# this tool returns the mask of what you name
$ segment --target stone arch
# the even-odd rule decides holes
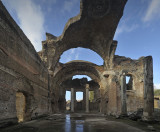
[[[37,107],[37,105],[34,95],[34,88],[32,87],[31,82],[27,79],[23,77],[19,77],[21,78],[17,78],[14,82],[14,86],[16,90],[15,92],[15,96],[17,97],[20,97],[25,105],[25,110],[23,114],[23,120],[20,120],[20,122],[25,121],[31,120],[31,117],[34,111]],[[17,100],[15,100],[15,106],[17,112],[17,108],[16,104]],[[25,98],[25,102],[23,101]]]
[[[76,45],[78,46],[73,45],[75,46],[71,45],[67,44],[68,45],[62,44],[59,46],[58,46],[54,49],[54,53],[53,55],[49,57],[50,61],[49,68],[53,70],[55,69],[55,67],[60,59],[61,55],[66,51],[73,48],[77,48],[79,47],[89,49],[93,51],[99,55],[104,61],[105,64],[105,62],[106,56],[102,54],[105,52],[103,52],[103,48],[101,47],[97,48],[95,45],[95,47],[91,46],[86,46],[88,45],[85,46],[80,43],[81,44]],[[82,43],[86,43],[88,42],[84,42]],[[99,50],[99,51],[97,50],[98,48]]]
[[[58,100],[56,101],[58,101],[58,105],[59,111],[63,111],[62,112],[66,109],[63,107],[67,105],[64,104],[66,103],[65,96],[64,96],[66,92],[65,93],[66,89],[67,89],[71,90],[72,88],[76,89],[75,92],[76,90],[75,94],[78,90],[83,92],[84,97],[81,105],[82,105],[83,109],[80,110],[85,111],[86,105],[85,107],[86,99],[85,86],[88,85],[89,85],[89,87],[93,90],[95,90],[97,94],[96,95],[96,100],[99,96],[99,93],[98,95],[99,89],[100,87],[98,82],[97,80],[92,78],[94,75],[90,74],[86,73],[88,72],[80,72],[82,71],[74,72],[74,70],[72,75],[72,73],[68,75],[62,80],[57,84],[56,85],[56,89],[57,87],[59,92],[56,94],[60,93],[59,96]],[[85,78],[79,79],[73,79],[72,81],[72,77],[75,75],[81,75],[79,74],[83,75],[84,74],[90,77],[93,79],[94,80],[90,81],[85,80]],[[94,102],[96,103],[90,103],[93,105],[91,105],[92,107],[91,108],[96,111],[99,112],[96,110],[99,110],[99,102]],[[75,110],[79,110],[77,108],[77,103],[74,108]],[[75,86],[75,81],[77,82]],[[75,99],[76,97],[74,93]],[[96,84],[96,88],[95,86]],[[94,89],[93,87],[94,85]],[[95,109],[96,108],[98,109]]]
[[[115,66],[114,60],[115,56],[115,52],[117,45],[117,41],[113,40],[116,29],[120,19],[123,14],[123,10],[127,0],[119,1],[112,2],[111,0],[81,0],[80,14],[75,17],[71,18],[66,24],[63,32],[61,36],[57,37],[48,33],[46,35],[46,41],[43,41],[42,45],[43,49],[42,50],[41,55],[43,59],[47,64],[50,73],[51,81],[51,93],[55,96],[53,100],[55,103],[59,96],[57,90],[59,89],[60,85],[65,79],[69,78],[74,75],[78,74],[82,74],[87,75],[103,85],[101,85],[101,89],[105,89],[104,85],[103,80],[102,72],[106,70],[114,69],[116,65]],[[81,62],[71,62],[64,65],[58,62],[62,53],[67,50],[72,48],[76,48],[78,47],[87,48],[94,51],[102,57],[104,61],[104,65],[101,67],[97,67],[99,66],[93,64]],[[115,85],[115,91],[116,89],[116,83]],[[107,26],[105,25],[107,21]]]
[[[100,73],[98,69],[99,68],[103,68],[102,66],[98,66],[92,63],[84,61],[71,61],[71,62],[64,64],[57,72],[54,77],[54,81],[52,82],[56,82],[58,84],[59,82],[59,85],[61,81],[62,82],[68,78],[78,74],[79,75],[87,75],[97,82],[100,82]]]
[[[60,101],[63,102],[65,102],[62,100],[65,100],[65,97],[61,97],[60,94],[61,93],[66,92],[62,90],[64,89],[61,89],[61,84],[66,80],[70,78],[75,75],[86,75],[90,77],[96,82],[100,82],[100,73],[98,69],[99,68],[103,68],[102,66],[98,66],[92,63],[83,61],[74,61],[61,65],[61,67],[59,67],[57,72],[55,74],[52,79],[53,79],[51,89],[52,103],[55,107],[52,108],[55,110],[53,110],[55,113],[58,109],[55,109],[56,106],[58,108],[58,104],[59,98],[61,98]],[[58,91],[61,90],[63,91]]]
[[[105,65],[108,65],[105,63],[109,63],[110,58],[112,59],[115,49],[113,38],[119,21],[123,14],[123,9],[127,1],[128,0],[121,1],[114,4],[109,0],[104,0],[100,1],[94,0],[95,1],[89,0],[81,0],[81,4],[80,11],[79,15],[76,16],[70,19],[69,19],[64,28],[64,30],[61,36],[57,37],[53,35],[47,33],[46,35],[47,40],[43,42],[42,46],[43,44],[42,56],[46,56],[48,63],[49,69],[54,70],[57,64],[61,54],[65,51],[71,48],[74,48],[81,47],[90,49],[94,51],[98,54],[104,59]],[[101,6],[100,7],[97,11],[96,5],[98,1],[98,6]],[[117,10],[117,6],[121,9],[122,10]],[[109,26],[105,26],[107,21]],[[97,15],[98,12],[98,17]]]

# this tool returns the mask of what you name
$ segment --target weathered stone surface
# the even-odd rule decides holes
[[[57,37],[46,32],[46,40],[42,42],[42,51],[37,53],[30,42],[5,9],[0,1],[0,82],[0,91],[2,95],[0,98],[0,120],[19,117],[18,115],[23,115],[24,120],[29,120],[35,117],[50,113],[63,112],[66,110],[66,103],[65,96],[66,90],[72,91],[71,109],[73,113],[80,109],[87,112],[100,112],[104,114],[113,115],[117,116],[127,114],[127,112],[133,112],[142,108],[144,109],[143,116],[144,121],[152,119],[153,107],[153,76],[152,57],[142,57],[137,60],[115,55],[118,41],[113,40],[117,26],[123,14],[124,7],[127,1],[128,0],[81,0],[80,14],[70,19],[67,23],[61,36]],[[65,64],[59,63],[59,58],[63,52],[71,48],[75,48],[77,47],[88,48],[98,53],[103,58],[104,62],[103,66],[98,66],[92,63],[84,61],[72,61]],[[25,108],[18,111],[16,105],[16,93],[20,93],[24,95],[25,101]],[[75,96],[77,91],[83,91],[83,101],[75,102]],[[93,80],[89,81],[86,79],[71,79],[75,75],[87,75]],[[89,102],[89,90],[94,92],[94,100]],[[126,82],[126,76],[130,77],[130,80],[128,84]],[[19,111],[23,111],[24,112],[17,115]],[[86,91],[86,84],[88,88]]]
[[[7,124],[6,122],[13,119],[19,118],[22,113],[17,103],[16,107],[16,101],[18,97],[16,97],[16,93],[21,92],[25,98],[25,102],[23,114],[24,121],[29,120],[37,113],[40,115],[46,114],[49,112],[48,107],[49,106],[48,102],[48,71],[44,64],[39,57],[31,43],[9,14],[0,0],[0,95],[0,118],[1,124]],[[20,114],[17,114],[19,110]]]

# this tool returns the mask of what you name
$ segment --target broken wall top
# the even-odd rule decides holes
[[[80,13],[80,14],[75,17],[71,18],[67,23],[61,36],[57,37],[53,36],[52,35],[47,33],[47,40],[43,42],[43,49],[44,53],[47,49],[48,55],[48,59],[52,59],[52,63],[50,60],[49,64],[54,69],[54,68],[60,57],[63,52],[69,49],[79,47],[88,48],[96,52],[105,60],[109,59],[112,51],[111,45],[113,44],[113,38],[118,24],[121,17],[122,17],[125,4],[126,4],[127,0],[81,0]]]

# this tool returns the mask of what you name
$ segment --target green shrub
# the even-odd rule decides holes
[[[155,91],[154,89],[154,96],[160,96],[160,89],[156,89]]]

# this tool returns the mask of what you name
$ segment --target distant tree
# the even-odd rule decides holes
[[[154,92],[154,96],[160,96],[160,89],[155,89]]]
[[[94,91],[90,91],[89,94],[89,99],[91,103],[94,99]]]

